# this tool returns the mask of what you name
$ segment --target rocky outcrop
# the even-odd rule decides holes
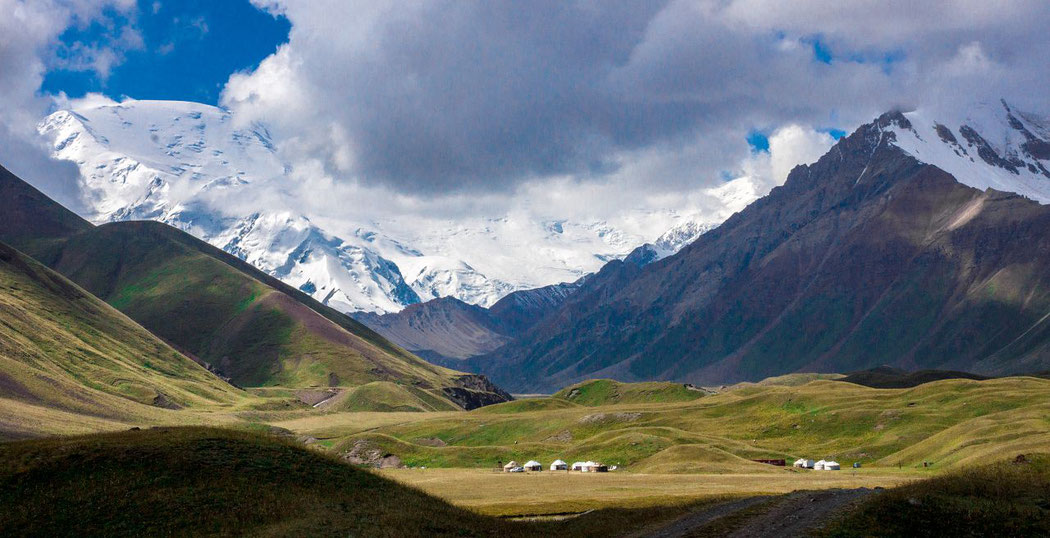
[[[442,388],[444,395],[464,409],[468,410],[513,400],[511,395],[491,382],[483,375],[470,374],[456,377],[453,382],[458,386]]]
[[[403,467],[402,461],[397,455],[385,452],[372,443],[366,440],[358,440],[353,442],[349,450],[343,454],[343,459],[349,463],[377,468],[398,468]]]

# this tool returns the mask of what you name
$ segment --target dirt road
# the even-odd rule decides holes
[[[805,536],[822,527],[835,517],[844,513],[868,496],[877,492],[877,489],[859,488],[816,491],[800,491],[777,497],[767,496],[754,497],[715,505],[687,515],[646,535],[658,538],[673,538],[715,535],[742,538],[766,537],[781,538]]]

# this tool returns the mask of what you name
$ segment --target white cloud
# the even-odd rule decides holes
[[[293,25],[289,41],[253,72],[233,75],[221,99],[242,122],[267,121],[274,127],[284,156],[298,168],[305,164],[332,182],[419,198],[420,210],[472,213],[481,199],[496,205],[569,206],[578,213],[610,214],[647,203],[648,198],[699,191],[719,183],[727,173],[756,173],[778,178],[831,142],[818,127],[852,128],[890,108],[938,103],[946,89],[964,83],[967,92],[1003,92],[1005,84],[981,86],[973,73],[1029,68],[1028,81],[1050,81],[1050,67],[1031,60],[1032,43],[1046,43],[1047,11],[1041,2],[1021,1],[1002,6],[975,1],[925,3],[739,0],[670,1],[661,3],[517,2],[365,2],[348,8],[340,2],[311,0],[256,0],[257,5],[288,17]],[[745,133],[754,128],[777,133],[784,147],[770,152],[768,164],[748,160]],[[834,54],[830,65],[814,60],[813,41],[817,39]]]
[[[76,180],[78,173],[71,163],[51,161],[46,147],[36,134],[35,126],[54,104],[52,98],[38,94],[47,66],[55,62],[54,47],[59,35],[73,24],[85,25],[100,16],[106,7],[125,12],[134,8],[134,0],[103,1],[77,0],[0,0],[0,59],[0,138],[0,164],[19,175],[70,207],[78,207]],[[76,61],[84,68],[95,69],[104,75],[113,64],[112,52],[84,49]],[[120,33],[119,41],[126,47],[141,46],[141,37],[134,31]]]
[[[716,211],[718,202],[706,193],[730,177],[749,177],[764,189],[781,182],[793,165],[814,160],[833,142],[818,128],[852,128],[893,107],[955,107],[978,96],[1004,96],[1024,107],[1046,106],[1042,90],[1050,83],[1050,67],[1037,51],[1050,49],[1049,15],[1043,0],[992,3],[970,0],[932,2],[872,1],[675,0],[639,3],[574,1],[528,2],[345,2],[334,0],[252,0],[257,5],[292,21],[291,39],[252,71],[232,75],[221,97],[242,125],[261,121],[272,127],[281,157],[293,167],[289,179],[274,184],[268,195],[278,206],[290,200],[316,218],[462,218],[516,211],[545,216],[627,219],[655,208]],[[19,105],[0,110],[4,132],[26,131],[51,103],[36,94],[53,43],[64,28],[98,15],[94,2],[0,2],[0,9],[17,14],[0,21],[0,97]],[[82,66],[104,73],[120,56],[85,49]],[[744,139],[754,128],[770,134],[770,153],[751,154]],[[814,39],[832,52],[831,64],[814,61]],[[2,162],[18,161],[0,148]],[[123,41],[134,48],[134,34]]]

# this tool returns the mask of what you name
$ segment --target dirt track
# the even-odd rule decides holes
[[[673,538],[706,535],[709,526],[717,525],[719,519],[748,509],[748,515],[744,520],[733,525],[731,529],[721,529],[727,536],[744,538],[757,537],[787,538],[806,535],[828,523],[834,517],[843,513],[866,497],[879,490],[860,488],[794,492],[780,497],[760,496],[724,503],[689,514],[647,535],[658,538]]]

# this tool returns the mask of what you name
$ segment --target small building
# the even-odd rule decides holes
[[[542,465],[538,462],[534,460],[530,460],[522,466],[524,467],[526,471],[542,471]]]
[[[817,470],[824,470],[824,467],[826,463],[826,460],[821,459],[823,460],[818,460],[814,465],[814,469]]]
[[[519,466],[517,462],[512,460],[503,467],[504,472],[508,472],[512,469]]]
[[[550,467],[550,471],[562,471],[568,469],[568,465],[565,461],[558,459],[553,462]]]
[[[840,464],[834,461],[825,461],[823,469],[828,471],[835,470],[840,470]]]
[[[608,466],[594,461],[588,461],[584,462],[577,462],[572,465],[572,470],[582,472],[608,472]]]
[[[815,464],[813,460],[801,458],[794,462],[793,467],[796,468],[813,469]]]

